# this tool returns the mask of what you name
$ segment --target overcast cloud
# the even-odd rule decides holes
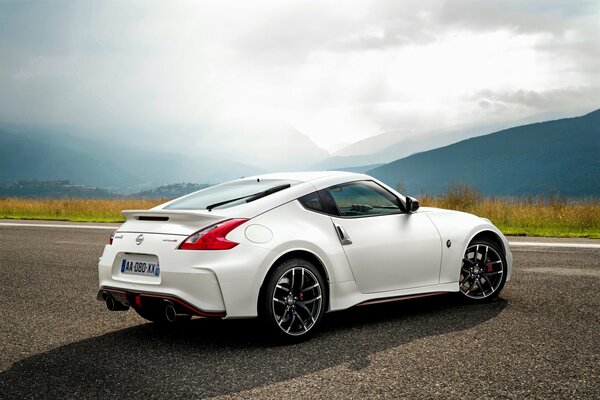
[[[394,1],[260,1],[140,2],[0,2],[0,120],[9,122],[52,123],[87,127],[153,125],[209,127],[215,131],[224,120],[276,120],[291,125],[326,149],[390,130],[417,133],[470,124],[485,126],[522,120],[540,115],[554,117],[579,115],[600,108],[600,1]]]

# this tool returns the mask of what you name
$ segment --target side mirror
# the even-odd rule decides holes
[[[419,208],[419,202],[416,198],[408,196],[406,196],[406,208],[408,213],[412,213],[417,211]]]

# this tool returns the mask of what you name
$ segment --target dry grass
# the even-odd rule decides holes
[[[600,200],[596,198],[575,201],[557,197],[546,198],[542,197],[517,198],[513,199],[484,197],[477,190],[465,185],[452,185],[446,195],[436,196],[424,195],[420,197],[421,205],[464,211],[488,218],[506,234],[515,235],[600,238]],[[127,209],[148,209],[167,200],[152,200],[121,199],[113,200],[71,199],[58,200],[42,199],[9,199],[0,199],[0,218],[78,221],[97,222],[120,222],[124,220],[120,210]]]
[[[110,200],[88,199],[33,199],[5,198],[0,200],[0,218],[19,219],[54,220],[88,222],[120,222],[125,221],[120,210],[131,209],[149,209],[167,200],[160,200],[114,199]]]
[[[600,238],[600,199],[594,198],[572,200],[556,196],[546,197],[541,196],[520,198],[506,198],[484,197],[475,189],[466,185],[459,184],[451,186],[447,194],[440,196],[424,196],[420,199],[423,206],[439,207],[467,212],[490,219],[503,232],[508,235],[546,236],[551,237],[577,237]]]

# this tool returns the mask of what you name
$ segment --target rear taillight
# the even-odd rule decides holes
[[[114,238],[117,231],[115,231],[111,233],[109,240],[109,245],[112,245],[113,243]]]
[[[240,244],[226,239],[227,234],[240,225],[249,220],[247,219],[231,219],[208,227],[201,230],[188,237],[178,248],[184,250],[225,250],[230,249]]]

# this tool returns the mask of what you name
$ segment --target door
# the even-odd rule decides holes
[[[373,181],[359,181],[329,188],[321,191],[328,201],[335,204],[339,215],[331,217],[344,249],[360,291],[364,293],[380,292],[438,284],[441,261],[441,241],[438,231],[425,213],[405,213],[402,205],[395,195]]]

